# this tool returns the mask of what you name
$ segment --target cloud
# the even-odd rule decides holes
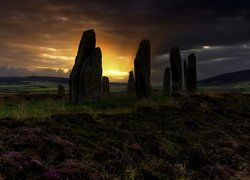
[[[31,70],[27,68],[17,67],[16,68],[5,66],[0,66],[0,77],[15,77],[36,76],[43,76],[60,77],[69,77],[70,71],[72,70],[70,70],[66,72],[64,70],[60,69],[48,69],[50,68],[44,69],[37,69]]]
[[[152,54],[152,78],[154,82],[159,82],[163,73],[163,67],[168,65],[167,55],[172,47],[177,45],[182,49],[184,53],[194,50],[199,50],[202,52],[197,52],[199,68],[199,79],[226,71],[232,71],[249,68],[250,66],[246,61],[248,57],[244,48],[239,46],[250,43],[250,0],[244,0],[233,1],[223,0],[205,0],[201,1],[193,0],[138,0],[134,1],[120,0],[94,0],[90,1],[68,0],[16,0],[14,1],[5,1],[1,2],[0,11],[0,35],[1,39],[0,46],[0,66],[18,67],[22,67],[30,69],[38,68],[53,69],[62,69],[67,70],[72,67],[78,44],[83,30],[94,28],[97,33],[98,46],[104,49],[104,55],[107,54],[107,50],[116,52],[115,57],[129,57],[126,59],[109,57],[104,61],[114,61],[108,64],[115,64],[127,67],[127,71],[132,68],[133,58],[135,56],[140,40],[146,38],[151,40]],[[203,50],[202,46],[220,47],[220,49],[213,49]],[[222,67],[220,72],[217,63]],[[129,63],[124,65],[125,60]],[[167,60],[160,60],[159,58]]]

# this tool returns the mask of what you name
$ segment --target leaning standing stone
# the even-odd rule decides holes
[[[104,76],[102,82],[102,94],[105,95],[109,94],[110,93],[110,89],[109,78]]]
[[[78,103],[79,92],[80,74],[82,69],[81,69],[86,58],[90,56],[95,48],[96,44],[96,38],[94,30],[89,30],[84,32],[82,38],[80,42],[78,52],[75,61],[75,63],[71,72],[69,80],[69,99],[71,103]]]
[[[171,75],[170,68],[166,68],[164,73],[164,77],[163,90],[163,96],[170,96],[171,94],[171,78],[170,80],[171,76],[170,78]]]
[[[146,98],[151,96],[152,92],[152,90],[150,82],[150,41],[148,40],[143,40],[140,44],[139,50],[138,51],[134,62],[135,70],[135,76],[136,92],[137,98]]]
[[[135,91],[135,83],[133,71],[130,71],[129,76],[127,88],[127,93],[134,93]]]
[[[171,72],[172,76],[172,85],[173,93],[177,93],[182,90],[182,84],[183,80],[182,75],[182,64],[181,55],[178,47],[175,47],[171,50],[170,55]]]

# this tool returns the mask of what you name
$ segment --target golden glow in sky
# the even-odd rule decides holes
[[[17,42],[11,42],[5,43],[11,51],[11,53],[2,54],[2,60],[0,65],[8,65],[8,67],[19,68],[24,68],[31,72],[35,74],[47,76],[60,76],[67,77],[69,76],[69,72],[73,67],[77,53],[80,40],[82,35],[82,31],[78,30],[80,31],[67,37],[68,34],[64,34],[62,38],[55,37],[51,36],[42,37],[38,37],[34,39],[23,39]],[[108,76],[111,82],[126,82],[127,80],[129,71],[133,70],[133,63],[135,55],[137,48],[137,42],[133,40],[121,44],[120,40],[117,37],[105,34],[105,33],[96,31],[96,46],[101,48],[102,52],[102,60],[103,76]],[[89,28],[83,28],[86,30]]]
[[[104,39],[99,39],[97,36],[97,47],[100,47],[102,51],[102,60],[103,76],[109,77],[111,82],[123,82],[127,81],[129,71],[133,70],[134,51],[134,47],[126,49],[127,51],[120,48],[116,46],[116,44]],[[29,65],[30,69],[44,69],[48,68],[62,70],[65,74],[73,67],[78,49],[78,45],[80,37],[74,38],[74,43],[72,43],[70,47],[57,45],[59,47],[53,46],[40,46],[35,48],[30,46],[24,46],[30,49],[35,50],[39,53],[40,61],[39,59],[35,65]]]
[[[121,58],[114,50],[114,52],[108,48],[103,47],[102,50],[103,59],[102,57],[103,73],[103,75],[109,77],[111,81],[124,81],[126,80],[128,76],[128,72],[132,69],[133,69],[132,57],[125,57],[121,59]]]
[[[102,51],[102,58],[103,76],[105,76],[109,77],[111,81],[116,82],[124,82],[127,80],[129,71],[133,70],[134,51],[135,47],[132,47],[126,46],[126,48],[116,42],[114,42],[108,38],[103,37],[98,35],[98,32],[97,35],[97,47],[100,47]]]
[[[115,81],[119,82],[126,81],[129,73],[128,72],[133,69],[132,56],[131,57],[127,56],[120,56],[114,52],[113,52],[107,48],[103,47],[105,48],[101,48],[103,57],[102,56],[103,76],[109,77],[111,81]],[[72,68],[74,63],[76,54],[74,56],[72,52],[70,52],[67,54],[63,53],[55,48],[43,47],[42,50],[46,51],[46,53],[41,53],[40,56],[43,60],[42,61],[50,63],[54,61],[56,61],[61,64],[59,68],[57,69],[61,69],[65,72]],[[33,67],[36,68],[54,68],[52,67],[38,66]],[[77,52],[76,50],[73,51]]]

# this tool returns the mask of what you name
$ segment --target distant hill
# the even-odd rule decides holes
[[[37,76],[36,76],[30,76],[26,77],[0,77],[0,84],[26,84],[26,82],[44,82],[59,83],[63,83],[67,84],[69,83],[69,79],[68,78],[56,77]],[[114,82],[110,84],[113,85],[123,86],[127,84],[125,83],[118,83]]]
[[[244,70],[242,71],[241,71],[229,73],[224,74],[213,77],[199,81],[199,85],[203,85],[207,86],[208,85],[219,86],[231,84],[247,82],[250,82],[250,70]]]
[[[38,76],[31,76],[27,77],[0,77],[0,83],[3,84],[21,84],[23,83],[32,81],[33,82],[45,82],[62,83],[68,83],[68,78],[54,77]]]
[[[31,76],[27,77],[0,77],[0,94],[16,94],[21,92],[26,91],[30,93],[57,93],[58,85],[58,84],[62,84],[66,89],[67,92],[68,88],[69,80],[68,78],[55,77],[35,76]],[[117,92],[124,91],[126,88],[126,83],[110,83],[111,88],[113,92]]]

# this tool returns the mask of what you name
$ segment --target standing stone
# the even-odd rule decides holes
[[[97,101],[100,97],[101,96],[102,78],[102,53],[100,48],[95,48],[92,52],[90,56],[85,59],[82,65],[80,75],[78,99],[78,103],[91,102]]]
[[[184,75],[185,87],[187,91],[188,88],[188,66],[186,60],[184,60]]]
[[[196,57],[194,53],[190,55],[189,54],[188,61],[188,92],[192,93],[196,91],[197,87],[197,79],[196,64]]]
[[[135,83],[133,71],[130,71],[129,76],[127,88],[127,93],[134,93],[135,91]]]
[[[150,82],[150,41],[148,40],[143,40],[140,44],[139,49],[136,56],[134,63],[135,71],[136,92],[137,98],[146,98],[151,96],[152,92],[152,90]]]
[[[164,73],[164,77],[163,90],[163,96],[170,96],[171,94],[171,75],[170,68],[166,68]]]
[[[81,103],[85,101],[92,101],[99,97],[101,93],[101,89],[102,67],[102,57],[100,48],[95,48],[96,44],[96,36],[94,30],[89,30],[84,32],[81,40],[79,46],[78,52],[76,57],[74,66],[70,75],[69,86],[69,98],[70,102],[75,104],[77,103]]]
[[[182,75],[182,64],[181,55],[178,47],[175,47],[171,50],[170,55],[171,72],[172,76],[172,85],[173,93],[177,93],[182,90],[182,84],[183,80]]]
[[[102,82],[102,94],[105,95],[109,94],[110,90],[109,78],[104,76]]]
[[[61,99],[62,98],[65,96],[65,90],[64,86],[63,86],[59,84],[58,87],[58,95]]]

